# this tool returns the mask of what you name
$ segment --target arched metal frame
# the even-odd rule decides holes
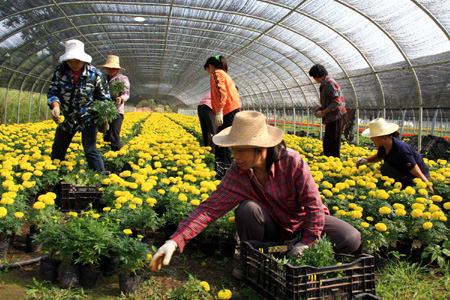
[[[328,0],[305,0],[294,2],[263,1],[248,2],[244,8],[238,0],[215,4],[209,1],[169,1],[165,3],[115,1],[80,1],[60,2],[56,0],[40,0],[19,8],[9,14],[0,14],[0,21],[3,25],[10,18],[45,10],[53,10],[55,17],[38,19],[27,26],[17,26],[8,31],[6,25],[0,36],[0,46],[14,39],[22,33],[35,27],[55,24],[55,30],[39,36],[6,53],[0,51],[0,73],[4,70],[11,73],[8,79],[2,78],[0,87],[5,88],[5,124],[7,120],[8,93],[12,89],[19,90],[17,123],[19,122],[20,106],[22,91],[30,91],[28,121],[31,121],[32,92],[39,89],[39,114],[42,95],[55,66],[46,62],[53,57],[49,54],[39,56],[44,59],[36,61],[37,56],[49,46],[62,48],[61,42],[74,38],[82,40],[94,58],[104,60],[107,54],[117,54],[125,61],[136,61],[140,57],[144,60],[154,46],[157,66],[144,72],[135,67],[127,74],[132,82],[132,98],[130,103],[135,103],[141,94],[177,99],[189,107],[195,107],[207,87],[207,77],[200,66],[212,50],[219,51],[227,57],[233,78],[238,81],[243,105],[248,109],[266,110],[266,114],[269,118],[269,102],[274,110],[281,109],[283,118],[286,119],[286,108],[292,109],[293,129],[295,134],[296,113],[300,110],[305,110],[309,118],[309,108],[316,103],[319,96],[317,86],[307,74],[309,67],[322,61],[309,49],[300,49],[276,34],[278,30],[300,37],[310,44],[309,48],[320,50],[342,74],[335,79],[348,81],[353,98],[357,121],[359,117],[360,96],[353,81],[362,76],[372,76],[378,86],[379,97],[372,107],[379,107],[383,117],[386,117],[386,96],[384,86],[378,74],[398,71],[405,68],[392,66],[381,69],[372,62],[365,49],[334,23],[303,9],[305,6],[326,5]],[[445,56],[437,61],[421,63],[412,60],[392,34],[392,29],[372,18],[369,9],[370,5],[364,6],[353,0],[335,0],[332,5],[337,4],[364,19],[375,27],[389,40],[403,58],[414,82],[417,96],[418,128],[421,137],[424,119],[423,108],[427,105],[416,68],[439,66],[447,69],[450,62]],[[352,48],[367,65],[368,71],[353,75],[347,71],[348,63],[342,64],[335,51],[322,41],[318,41],[310,32],[302,32],[287,22],[293,17],[301,17],[310,20],[320,28],[326,28],[348,47]],[[445,36],[450,43],[449,25],[450,19],[436,9],[443,6],[443,10],[450,5],[434,0],[423,3],[412,0],[407,5],[415,5]],[[190,65],[190,70],[168,70],[167,66],[179,59]],[[120,18],[137,17],[151,18],[152,23],[147,24],[120,22]],[[155,84],[145,84],[146,74],[155,74]],[[30,53],[26,50],[37,40],[42,46]],[[45,44],[46,39],[62,36],[57,41]],[[315,90],[316,99],[312,98],[310,86]],[[106,4],[117,9],[105,9],[101,4]],[[291,57],[293,52],[300,54],[300,59]],[[155,8],[154,13],[148,13],[148,7]],[[98,22],[84,22],[95,17]],[[258,11],[259,5],[269,11]],[[442,90],[443,99],[449,93]],[[439,119],[449,118],[447,113]],[[258,22],[257,26],[245,26],[251,24]],[[154,32],[155,38],[147,39]],[[186,11],[187,15],[181,15],[180,11]],[[27,53],[20,62],[22,53]],[[58,27],[63,21],[65,27]],[[192,39],[191,43],[182,39]],[[14,81],[21,78],[20,84]],[[153,31],[143,29],[152,27]],[[274,112],[275,122],[278,114]],[[180,80],[184,76],[190,78]]]

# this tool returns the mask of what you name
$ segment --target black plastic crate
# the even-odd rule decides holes
[[[281,264],[272,257],[283,257],[293,245],[292,241],[285,243],[264,243],[253,241],[246,241],[241,243],[241,253],[243,261],[244,284],[253,289],[262,299],[289,300],[312,299],[351,299],[355,296],[362,293],[371,293],[375,296],[375,274],[374,257],[366,254],[356,256],[341,254],[336,254],[336,258],[343,264],[328,267],[294,266],[287,264]]]
[[[75,186],[71,184],[67,183],[61,183],[60,186],[61,188],[60,193],[59,206],[62,212],[73,211],[85,211],[90,210],[92,204],[92,209],[100,210],[102,207],[100,202],[101,192],[98,187],[92,186]]]

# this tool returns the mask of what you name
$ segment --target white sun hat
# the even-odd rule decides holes
[[[386,122],[384,118],[378,118],[373,120],[369,123],[369,128],[368,128],[362,132],[362,136],[367,137],[374,137],[383,136],[391,134],[395,132],[400,128],[397,124],[391,123]]]
[[[91,55],[86,54],[84,50],[84,43],[78,40],[69,40],[65,42],[65,52],[59,59],[60,63],[69,60],[73,59],[77,59],[86,63],[91,63],[92,59]]]
[[[214,144],[224,147],[263,147],[267,148],[276,146],[282,141],[284,134],[283,130],[266,124],[266,118],[262,113],[255,111],[244,111],[236,113],[231,127],[226,128],[214,136],[213,139]]]

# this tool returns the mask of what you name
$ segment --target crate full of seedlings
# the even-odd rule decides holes
[[[98,187],[94,186],[77,186],[67,183],[62,182],[60,185],[61,190],[60,191],[59,204],[61,211],[65,212],[70,211],[86,211],[92,209],[98,210],[102,209],[100,201],[101,194],[102,194]]]
[[[352,299],[359,294],[368,293],[375,295],[375,288],[374,257],[366,254],[355,255],[334,254],[330,240],[325,236],[312,247],[304,251],[303,256],[285,257],[295,242],[291,241],[280,243],[265,243],[254,241],[245,241],[241,243],[241,253],[243,261],[243,272],[244,284],[255,291],[262,299],[289,300],[312,299]]]

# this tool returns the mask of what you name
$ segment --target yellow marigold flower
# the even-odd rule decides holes
[[[436,204],[431,204],[429,208],[429,211],[432,213],[436,212],[440,210],[439,206],[435,205]]]
[[[100,216],[100,214],[93,214],[92,217],[94,219],[98,219]]]
[[[443,209],[450,210],[450,202],[445,202],[447,203],[444,203],[443,207],[445,208]]]
[[[418,193],[421,195],[425,196],[428,195],[428,191],[427,190],[422,188],[423,189],[419,189]]]
[[[432,197],[431,195],[431,200],[434,202],[442,202],[443,198],[441,196],[437,195],[433,195]]]
[[[231,299],[232,295],[232,292],[228,289],[224,289],[220,291],[219,290],[218,297],[219,299],[224,300]]]
[[[128,229],[124,229],[123,232],[127,235],[131,235],[132,234],[132,230]]]
[[[431,222],[425,222],[423,225],[423,227],[425,230],[430,229],[433,227],[433,223]]]
[[[391,213],[391,209],[388,207],[384,207],[386,206],[382,207],[379,209],[379,213],[382,214],[389,214]]]
[[[229,217],[228,220],[229,223],[235,223],[235,217],[233,216],[234,217]]]
[[[411,215],[413,218],[417,218],[422,216],[423,215],[423,211],[419,209],[414,209],[411,213]]]
[[[78,213],[76,212],[70,212],[67,214],[74,217],[78,217]]]
[[[133,198],[132,201],[132,203],[139,205],[142,205],[143,202],[142,199],[138,198]]]
[[[16,212],[14,215],[15,217],[20,219],[23,218],[24,214],[23,212]]]
[[[413,195],[416,193],[415,189],[410,186],[407,186],[404,191],[406,194]]]
[[[368,182],[366,186],[367,188],[371,189],[375,189],[376,188],[376,184],[372,182]]]
[[[157,192],[162,195],[164,195],[165,194],[165,190],[161,189],[160,188]]]
[[[346,196],[342,194],[339,194],[338,197],[339,200],[345,200]]]
[[[364,195],[359,195],[359,199],[361,200],[365,200],[367,197]]]
[[[187,196],[185,194],[181,193],[180,195],[179,193],[178,200],[185,202],[186,200],[187,202]]]
[[[355,210],[351,212],[351,215],[352,217],[357,219],[362,217],[362,213],[359,211]]]
[[[111,208],[109,207],[105,207],[104,206],[103,211],[107,212],[111,210]]]
[[[422,214],[422,218],[426,220],[430,219],[431,217],[431,213],[429,212],[425,212]]]
[[[447,221],[447,217],[443,216],[441,218],[440,216],[440,221],[445,222]]]
[[[155,161],[154,163],[154,167],[157,168],[161,168],[162,166],[161,162],[159,161]]]
[[[377,230],[383,232],[387,230],[387,226],[383,223],[379,223],[375,224],[376,231]]]
[[[153,258],[152,254],[147,254],[146,256],[146,260],[149,261]]]
[[[366,220],[370,221],[370,222],[374,220],[373,217],[369,217],[371,216],[367,217],[366,216]]]
[[[38,210],[43,209],[44,209],[46,205],[45,204],[45,203],[38,201],[33,204],[33,208]]]
[[[200,200],[196,199],[194,199],[190,201],[190,205],[191,204],[195,206],[198,206],[200,204]]]
[[[338,206],[333,206],[332,209],[336,211],[340,209],[339,208]]]
[[[334,193],[339,193],[340,190],[338,188],[334,187],[330,190]]]
[[[395,209],[395,214],[398,216],[402,216],[406,215],[406,210],[399,208],[397,209]]]
[[[147,202],[152,208],[157,202],[158,201],[154,198],[147,198],[146,200],[146,204]]]
[[[204,281],[203,281],[198,284],[202,287],[203,287],[203,289],[207,292],[211,291],[210,290],[210,286],[208,282]]]
[[[6,216],[8,211],[7,210],[6,208],[2,207],[0,207],[0,218],[4,217]]]
[[[354,209],[358,206],[357,205],[356,203],[349,203],[349,205],[348,205],[350,209]]]
[[[403,204],[399,203],[394,203],[393,206],[394,209],[405,209],[405,206]]]
[[[330,190],[326,189],[325,189],[321,192],[323,193],[325,197],[332,197],[333,195],[333,194]]]
[[[413,205],[411,206],[413,210],[417,209],[421,209],[419,210],[423,211],[425,210],[425,205],[424,205],[420,203],[413,203],[415,204],[411,204]]]
[[[431,217],[435,220],[439,220],[443,217],[445,217],[444,213],[440,211],[435,211],[437,212],[432,213]]]
[[[136,205],[132,204],[129,204],[128,207],[133,210],[137,209],[136,208]]]
[[[369,191],[368,196],[373,197],[377,195],[377,194],[374,190],[370,190],[372,191]]]
[[[346,196],[348,200],[353,200],[354,198],[354,196],[352,195],[346,195]]]
[[[385,191],[384,190],[380,190],[377,195],[378,199],[383,200],[387,200],[389,198],[389,194]]]
[[[361,224],[361,227],[366,228],[367,228],[371,225],[369,223],[365,222],[361,222],[360,226]]]
[[[34,175],[39,177],[43,175],[43,172],[39,170],[35,170],[33,173]]]
[[[416,202],[420,203],[424,203],[427,202],[427,199],[423,197],[417,197],[416,200]]]
[[[402,188],[402,183],[400,182],[395,182],[394,185],[395,188],[400,189]]]
[[[346,215],[346,211],[342,210],[338,210],[336,214],[340,216],[345,216]]]
[[[425,182],[421,181],[417,181],[416,184],[417,187],[421,189],[426,188],[427,186],[427,184]]]

